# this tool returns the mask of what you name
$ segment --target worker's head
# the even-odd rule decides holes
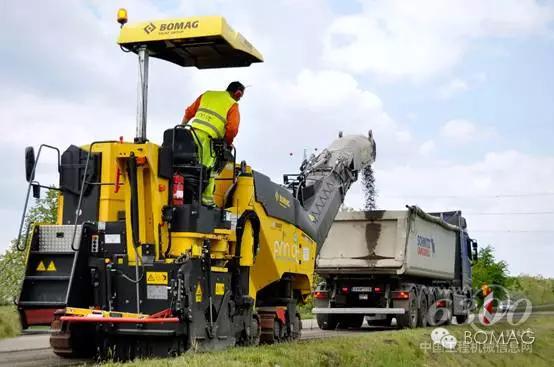
[[[244,94],[245,86],[241,83],[238,81],[233,81],[228,85],[227,89],[226,89],[234,100],[239,101],[240,99]]]

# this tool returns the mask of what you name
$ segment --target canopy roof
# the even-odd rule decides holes
[[[121,30],[118,42],[123,48],[136,52],[140,46],[147,46],[150,56],[162,59],[184,67],[189,66],[194,66],[200,69],[213,68],[238,67],[248,66],[252,63],[263,62],[263,57],[242,35],[231,28],[223,17],[217,16],[204,16],[200,17],[179,18],[144,22],[124,25]]]

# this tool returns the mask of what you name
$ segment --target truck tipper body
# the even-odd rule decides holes
[[[317,259],[316,270],[322,281],[314,293],[315,303],[314,311],[320,326],[325,329],[340,327],[359,327],[365,316],[373,316],[370,322],[381,325],[389,325],[394,317],[400,327],[412,327],[451,322],[453,315],[459,323],[466,320],[471,304],[471,264],[477,244],[467,234],[465,220],[459,211],[428,214],[414,205],[406,210],[388,211],[341,212],[336,218]]]

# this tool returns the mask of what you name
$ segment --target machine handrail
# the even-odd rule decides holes
[[[21,219],[20,224],[16,246],[17,251],[24,251],[26,247],[27,242],[24,243],[22,248],[21,245],[21,235],[22,233],[26,215],[31,187],[38,183],[32,179],[30,179],[28,185],[25,202]],[[37,154],[30,177],[34,179],[34,177],[39,160],[41,152],[42,152],[42,148],[47,148],[57,151],[58,171],[60,166],[60,152],[58,148],[47,144],[41,144],[37,153]],[[28,239],[28,236],[25,237]]]

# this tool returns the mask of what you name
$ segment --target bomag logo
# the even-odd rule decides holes
[[[156,26],[151,22],[149,24],[144,27],[144,29],[145,33],[149,34],[155,30],[156,30]]]
[[[189,29],[194,29],[198,28],[199,22],[200,21],[189,21],[185,22],[162,23],[160,26],[159,32],[170,31],[175,31]]]
[[[290,208],[291,206],[290,200],[286,197],[282,195],[278,192],[275,193],[275,198],[278,204],[285,208]]]

